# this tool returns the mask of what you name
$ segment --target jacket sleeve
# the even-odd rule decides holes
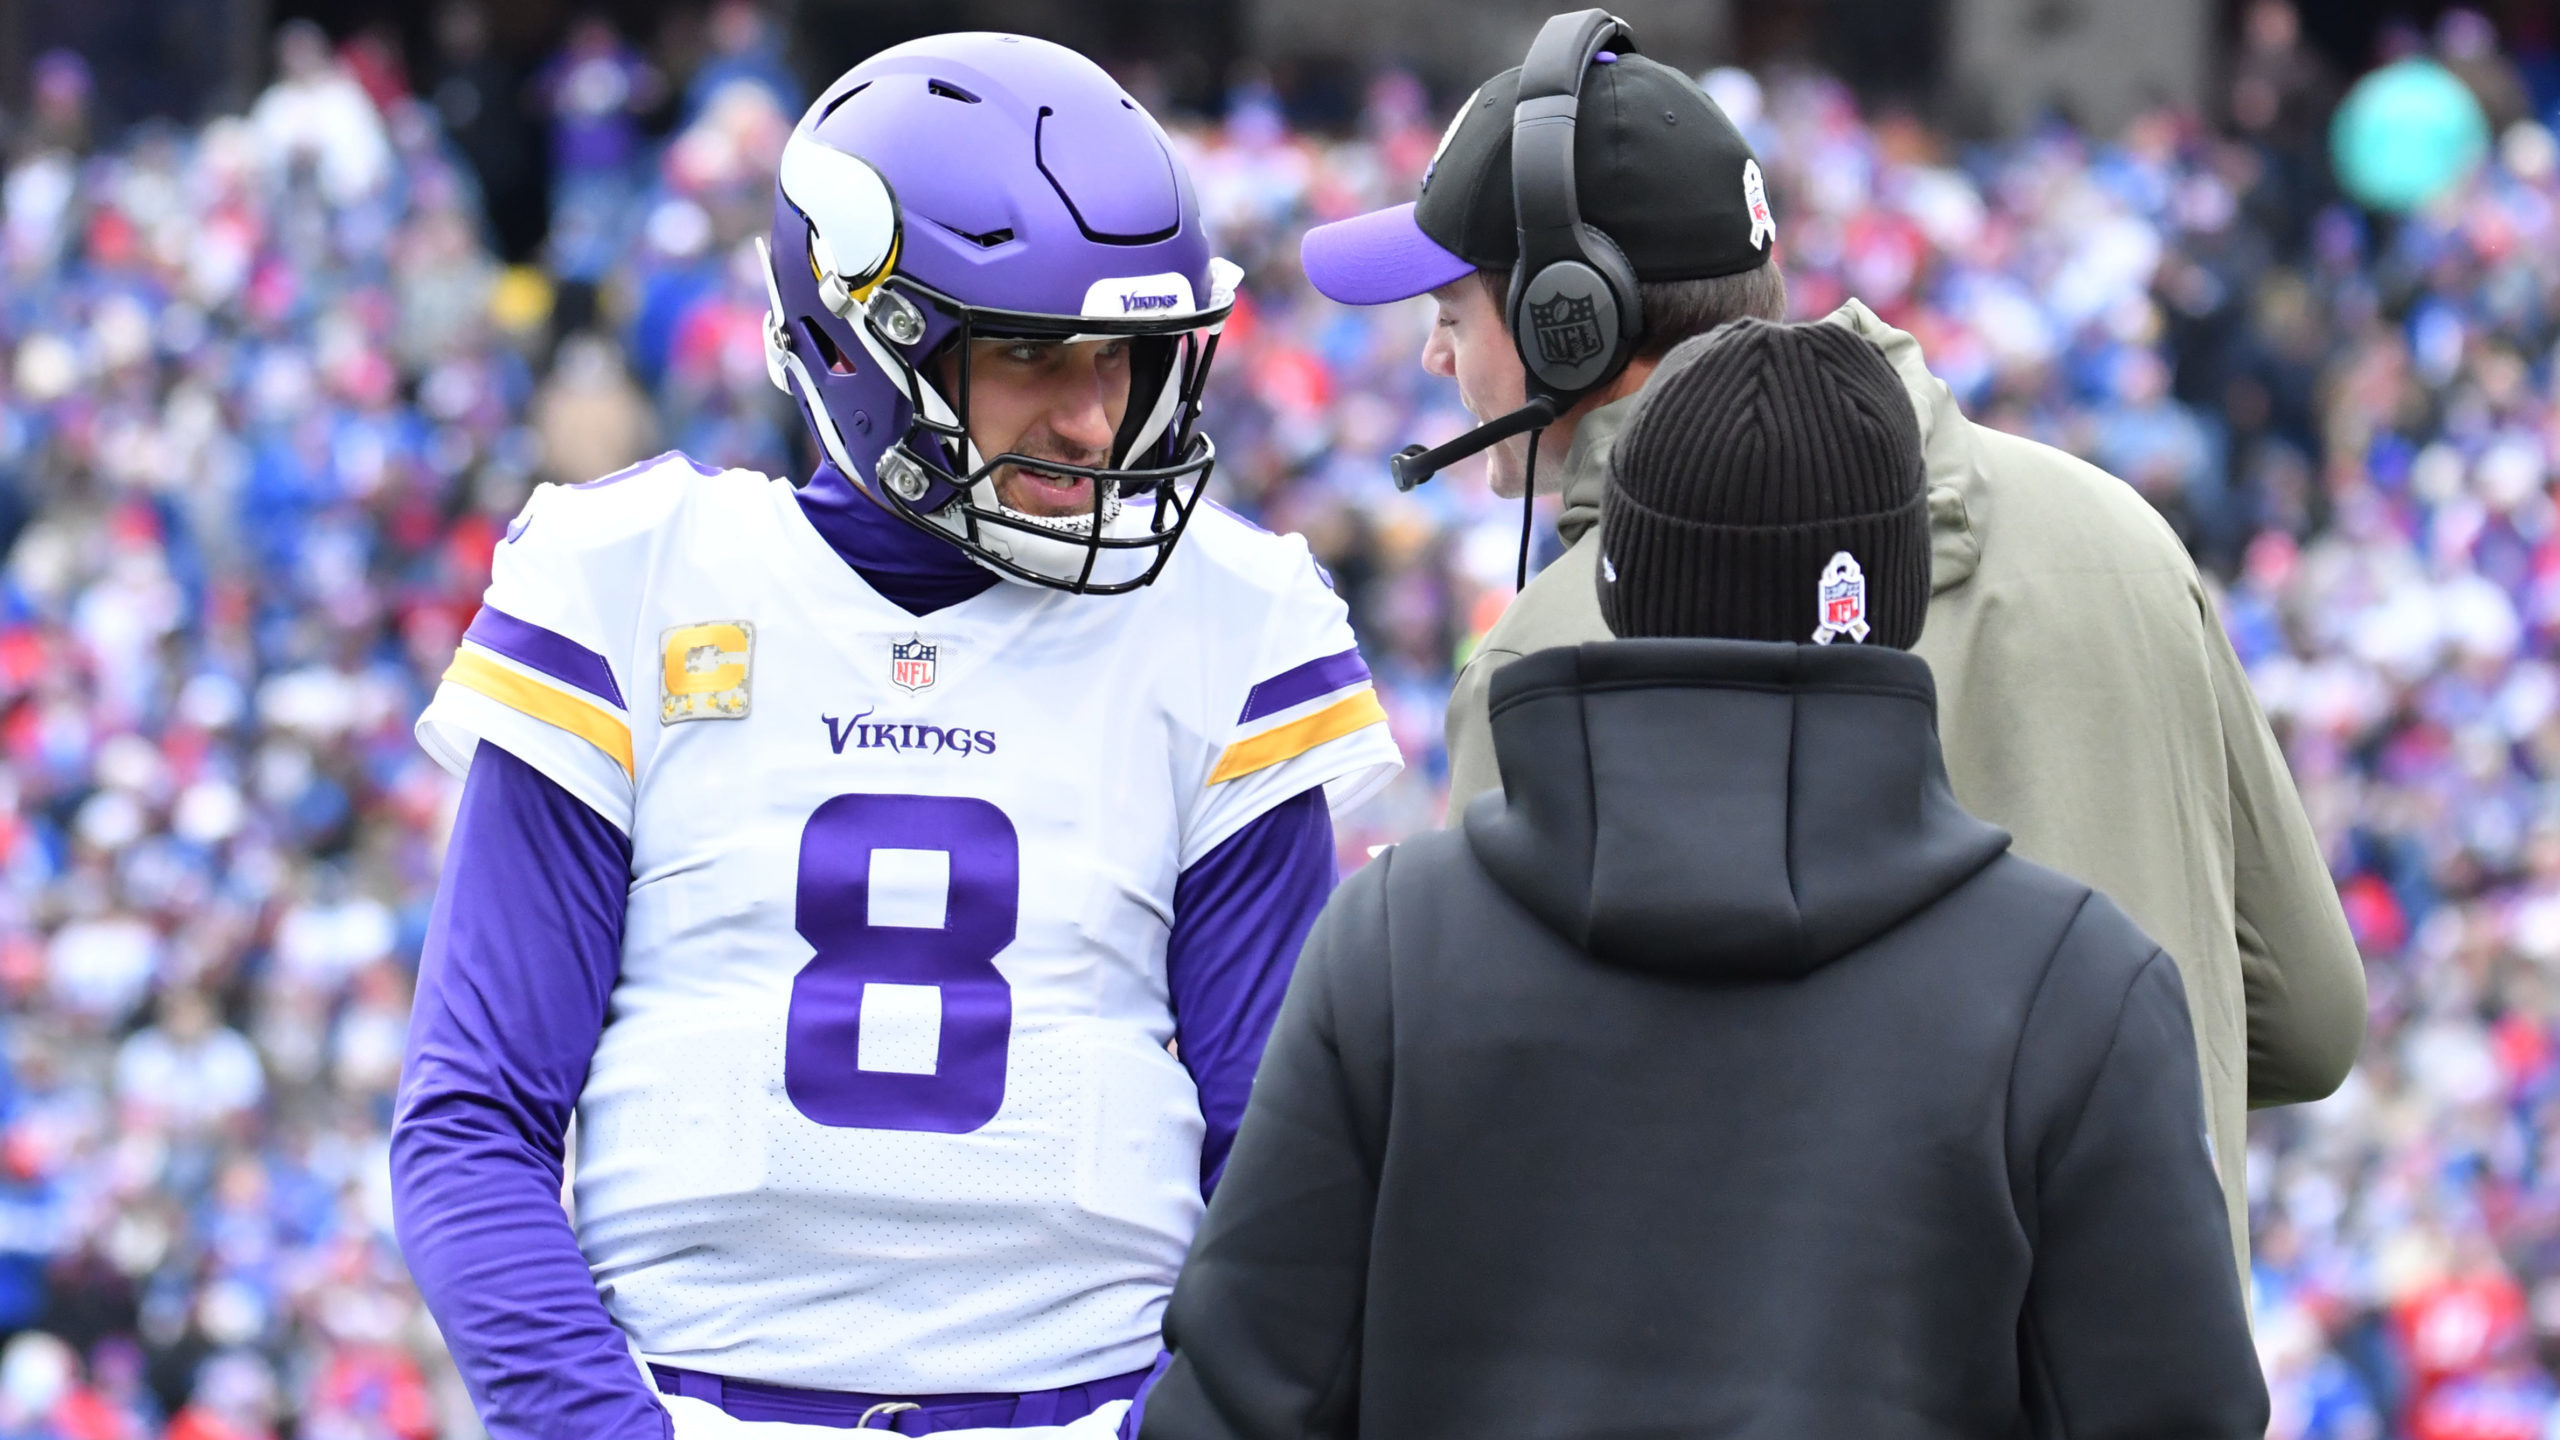
[[[1164,1340],[1173,1358],[1147,1397],[1141,1440],[1303,1440],[1357,1435],[1359,1374],[1368,1251],[1384,1132],[1388,1076],[1385,887],[1392,851],[1338,889],[1315,924],[1275,1024],[1238,1138],[1167,1310]]]
[[[1445,739],[1450,771],[1445,825],[1457,826],[1469,802],[1480,794],[1501,791],[1502,785],[1489,722],[1489,691],[1493,674],[1519,656],[1514,652],[1480,646],[1462,668],[1456,680],[1445,717]]]
[[[2209,1139],[2192,1027],[2175,965],[2102,897],[2091,896],[2052,960],[2020,1044],[2012,1100],[2013,1180],[2027,1192],[2021,1207],[2034,1254],[2019,1346],[2033,1431],[2099,1440],[2254,1440],[2265,1432],[2270,1412],[2231,1255],[2228,1220]]]
[[[2318,1100],[2334,1092],[2353,1065],[2366,1029],[2367,1005],[2363,966],[2329,872],[2285,761],[2234,651],[2208,604],[2205,622],[2228,770],[2235,869],[2236,934],[2247,1014],[2248,1102],[2253,1108]]]
[[[425,946],[390,1144],[395,1229],[405,1258],[493,1440],[579,1435],[597,1440],[665,1440],[671,1425],[601,1300],[561,1202],[564,1134],[589,1068],[617,976],[631,851],[621,832],[583,801],[495,742],[475,746]]]

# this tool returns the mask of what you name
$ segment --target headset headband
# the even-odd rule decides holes
[[[1505,316],[1527,371],[1531,391],[1564,405],[1609,381],[1625,366],[1641,328],[1641,309],[1633,270],[1611,238],[1581,220],[1574,157],[1580,89],[1599,51],[1636,52],[1637,39],[1626,21],[1597,8],[1551,17],[1541,28],[1521,69],[1513,120],[1512,168],[1519,251]]]
[[[1597,8],[1552,17],[1542,26],[1520,71],[1512,129],[1513,195],[1519,247],[1503,314],[1525,368],[1526,404],[1434,449],[1410,444],[1390,461],[1396,487],[1408,492],[1444,467],[1521,432],[1542,431],[1580,397],[1606,384],[1624,370],[1641,332],[1642,314],[1635,273],[1613,240],[1581,219],[1573,164],[1580,88],[1599,51],[1637,52],[1636,36],[1623,20]],[[1527,579],[1529,498],[1534,492],[1535,440],[1524,490],[1520,583]]]

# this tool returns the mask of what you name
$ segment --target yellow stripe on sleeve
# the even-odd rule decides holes
[[[627,724],[599,707],[504,667],[467,648],[458,650],[443,679],[480,693],[525,714],[590,742],[618,762],[628,777],[635,774],[632,742]]]
[[[1388,718],[1373,689],[1365,685],[1356,692],[1312,714],[1232,744],[1222,754],[1207,783],[1214,785],[1281,764],[1321,745]]]

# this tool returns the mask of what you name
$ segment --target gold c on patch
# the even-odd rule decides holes
[[[754,627],[750,621],[706,622],[669,628],[661,636],[662,674],[660,717],[662,724],[711,719],[744,719],[749,713],[749,691]]]

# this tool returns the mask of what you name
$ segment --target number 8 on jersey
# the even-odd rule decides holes
[[[953,796],[855,794],[820,804],[802,834],[794,924],[816,952],[793,981],[786,1034],[785,1089],[795,1108],[815,1123],[836,1127],[956,1133],[975,1131],[994,1117],[1003,1103],[1012,1014],[1012,991],[992,960],[1014,940],[1019,906],[1019,844],[1012,822],[987,800]]]

